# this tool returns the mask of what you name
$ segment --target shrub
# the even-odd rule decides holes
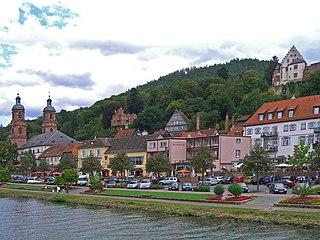
[[[304,184],[300,186],[294,191],[302,198],[306,198],[305,197],[312,194],[312,191],[308,185],[309,184]]]
[[[241,195],[243,191],[241,187],[238,183],[231,183],[228,188],[229,192],[233,194],[233,195],[237,197]]]
[[[55,194],[49,198],[50,201],[55,202],[64,202],[66,201],[64,195],[62,194],[56,193],[58,194]]]
[[[7,168],[3,168],[5,169],[0,170],[0,182],[6,182],[10,181],[11,177],[9,170]]]
[[[320,194],[320,187],[316,187],[312,189],[312,193],[316,195],[316,194]]]
[[[198,185],[200,186],[196,188],[192,191],[203,192],[210,192],[210,186],[206,185]]]
[[[91,185],[89,185],[89,188],[92,190],[99,190],[103,189],[103,184],[99,181],[101,181],[100,176],[96,175],[92,176],[90,179]]]
[[[222,184],[217,184],[219,185],[216,185],[214,189],[214,193],[217,195],[222,195],[224,192],[224,188]]]

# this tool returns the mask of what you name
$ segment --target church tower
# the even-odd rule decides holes
[[[21,99],[18,93],[16,99],[16,104],[12,107],[12,111],[11,130],[11,134],[9,137],[11,144],[16,144],[18,147],[26,143],[27,138],[26,129],[25,113],[25,109],[23,105],[21,103]]]
[[[42,129],[42,133],[45,133],[52,132],[57,130],[57,123],[56,118],[55,109],[52,105],[52,101],[50,98],[50,94],[49,97],[47,101],[47,105],[43,110],[43,118]]]

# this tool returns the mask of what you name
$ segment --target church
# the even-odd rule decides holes
[[[56,116],[56,110],[52,105],[52,101],[50,97],[47,100],[47,104],[43,111],[42,133],[34,136],[27,140],[27,126],[25,118],[25,108],[21,103],[21,99],[18,93],[16,100],[16,104],[12,108],[11,132],[8,138],[11,144],[16,144],[18,147],[18,153],[20,157],[23,153],[32,151],[38,163],[40,154],[44,152],[47,149],[54,145],[67,144],[75,144],[79,143],[79,142],[63,133],[58,130],[58,126]]]

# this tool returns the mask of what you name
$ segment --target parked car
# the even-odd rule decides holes
[[[179,191],[179,183],[178,182],[174,182],[170,184],[168,188],[168,190]]]
[[[46,182],[47,185],[54,185],[55,184],[55,180],[54,177],[49,177]]]
[[[246,193],[250,190],[249,189],[246,183],[238,183],[242,189],[244,193]]]
[[[79,186],[88,186],[89,184],[89,177],[86,175],[81,175],[78,177],[77,184]]]
[[[231,178],[231,182],[234,183],[239,183],[244,182],[244,177],[242,176],[235,176]]]
[[[192,191],[192,184],[189,182],[184,182],[182,185],[182,191]]]
[[[134,181],[130,181],[127,185],[127,189],[138,189],[140,185],[140,182],[137,180],[132,180]]]
[[[255,176],[252,180],[252,184],[255,185],[257,185],[257,179]],[[259,185],[262,185],[263,183],[264,178],[263,177],[259,177]]]
[[[218,180],[216,178],[212,177],[206,177],[208,178],[204,178],[202,182],[203,185],[208,185],[212,186],[218,184]]]
[[[222,183],[220,182],[225,178],[222,176],[215,176],[216,180],[217,178],[218,183]]]
[[[178,182],[178,178],[176,177],[167,177],[164,179],[159,181],[159,185],[169,185],[174,182]]]
[[[113,188],[118,186],[118,182],[114,180],[109,180],[104,182],[104,186],[107,188]]]
[[[27,183],[30,184],[40,184],[43,182],[39,179],[37,178],[39,177],[30,177],[32,178],[28,178]]]
[[[25,183],[27,182],[26,178],[25,178],[21,175],[12,175],[11,178],[11,183]]]
[[[230,184],[231,182],[231,177],[227,177],[229,178],[225,177],[219,182],[222,184]]]
[[[142,189],[150,189],[152,185],[151,181],[148,179],[144,179],[140,181],[140,183],[139,188]]]
[[[247,176],[246,178],[245,176],[244,182],[247,184],[252,184],[253,178],[255,177],[251,176]]]
[[[276,183],[283,183],[284,184],[286,188],[292,188],[294,186],[294,182],[290,181],[291,180],[281,178],[281,179],[276,180]]]
[[[263,183],[266,185],[268,185],[268,183],[271,183],[276,181],[280,179],[280,177],[275,176],[275,180],[273,176],[267,176],[265,177],[264,178]]]
[[[298,190],[302,188],[306,187],[311,190],[311,188],[310,184],[306,183],[300,183],[298,182],[297,184],[296,182],[292,188],[292,193],[294,194],[298,194]]]
[[[279,183],[273,183],[269,184],[269,193],[274,193],[272,194],[279,193],[287,194],[287,188],[283,185],[285,184]]]

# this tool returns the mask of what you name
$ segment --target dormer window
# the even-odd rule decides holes
[[[318,106],[316,107],[314,107],[314,114],[319,114],[320,112],[320,107]]]
[[[264,114],[259,114],[259,121],[262,121],[264,118]]]
[[[294,113],[294,110],[288,110],[288,116],[289,118],[293,117]]]
[[[278,119],[282,119],[283,115],[283,112],[281,111],[280,110],[277,114]]]
[[[273,116],[273,113],[268,113],[268,120],[272,120]]]

